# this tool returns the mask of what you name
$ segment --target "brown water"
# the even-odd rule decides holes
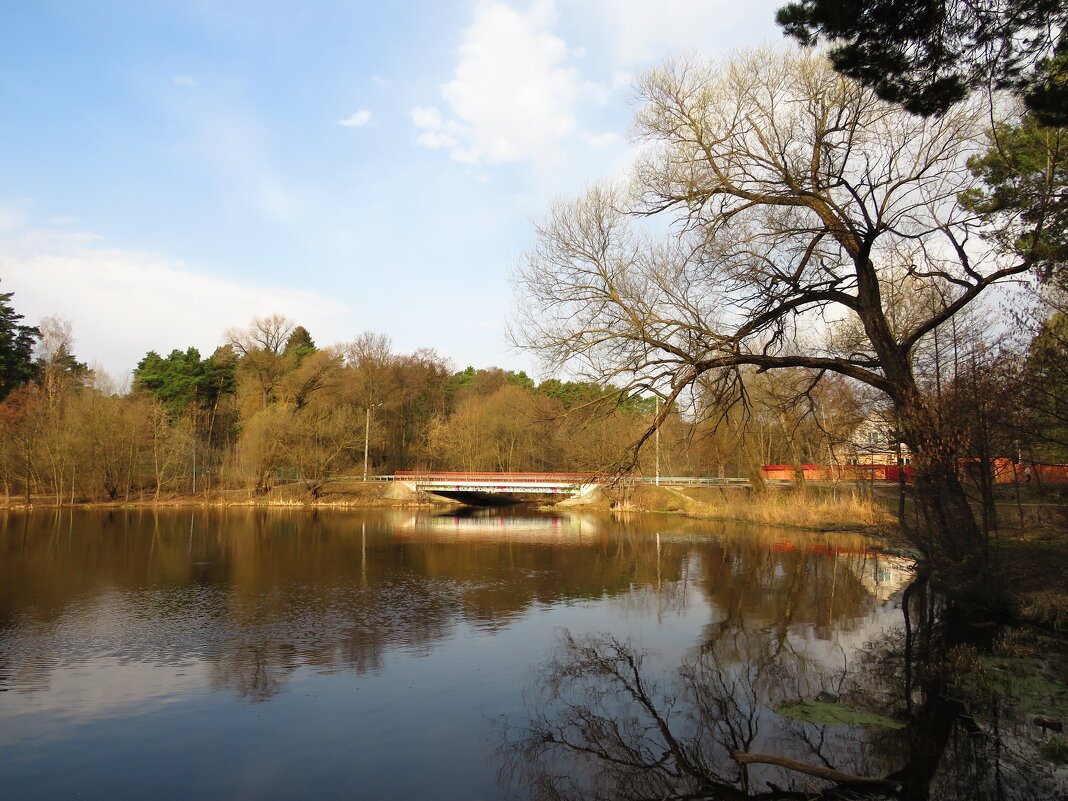
[[[0,514],[0,797],[14,799],[495,799],[527,796],[530,778],[497,775],[532,717],[546,710],[537,699],[553,655],[566,659],[565,636],[609,635],[644,652],[647,668],[671,677],[679,663],[713,652],[732,676],[787,653],[798,656],[777,680],[785,694],[816,692],[901,624],[896,595],[910,578],[906,562],[869,553],[863,540],[692,521],[666,516],[551,515],[517,509],[435,517],[409,512],[137,511]],[[770,723],[760,742],[772,742],[782,733]]]

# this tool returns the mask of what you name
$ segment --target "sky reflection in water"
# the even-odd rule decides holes
[[[787,644],[829,670],[900,621],[890,598],[909,578],[905,562],[868,554],[860,537],[795,534],[657,516],[551,515],[515,510],[436,516],[407,512],[196,511],[42,512],[0,517],[0,785],[17,798],[410,798],[461,799],[510,797],[497,780],[496,732],[502,718],[520,722],[528,712],[522,703],[566,630],[576,635],[608,633],[648,650],[653,664],[669,670],[728,628]]]

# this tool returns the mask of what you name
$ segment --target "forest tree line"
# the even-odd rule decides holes
[[[309,331],[280,315],[261,318],[227,333],[226,342],[205,357],[194,347],[144,355],[124,390],[77,358],[70,324],[52,317],[33,327],[22,325],[8,293],[0,296],[7,356],[0,408],[0,484],[6,500],[66,503],[160,499],[197,491],[265,493],[278,484],[297,482],[314,498],[332,476],[362,476],[365,462],[371,476],[406,469],[521,472],[554,471],[596,472],[624,467],[652,475],[658,456],[661,475],[758,476],[761,464],[828,464],[839,459],[873,402],[855,383],[839,378],[815,382],[813,372],[800,369],[749,375],[743,402],[717,408],[715,392],[698,389],[664,418],[657,449],[650,440],[637,455],[631,450],[654,419],[656,400],[607,385],[550,378],[537,383],[524,373],[498,368],[457,370],[431,348],[397,353],[385,335],[367,332],[344,344],[318,348]],[[1064,310],[1046,306],[1033,335],[999,351],[983,342],[980,330],[957,323],[921,355],[927,382],[941,398],[942,419],[967,456],[1057,461],[1068,460],[1068,325]]]

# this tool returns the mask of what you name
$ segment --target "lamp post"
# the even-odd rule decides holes
[[[368,464],[369,442],[369,432],[370,406],[365,407],[365,442],[364,453],[363,476],[363,481],[367,483],[368,477]]]
[[[365,435],[364,454],[363,477],[365,483],[368,479],[369,451],[369,435],[370,413],[371,409],[380,407],[381,403],[368,404],[365,408]]]

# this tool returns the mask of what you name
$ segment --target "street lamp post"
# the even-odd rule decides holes
[[[365,407],[365,441],[364,454],[363,477],[365,483],[368,479],[368,464],[369,442],[369,432],[370,406]]]

